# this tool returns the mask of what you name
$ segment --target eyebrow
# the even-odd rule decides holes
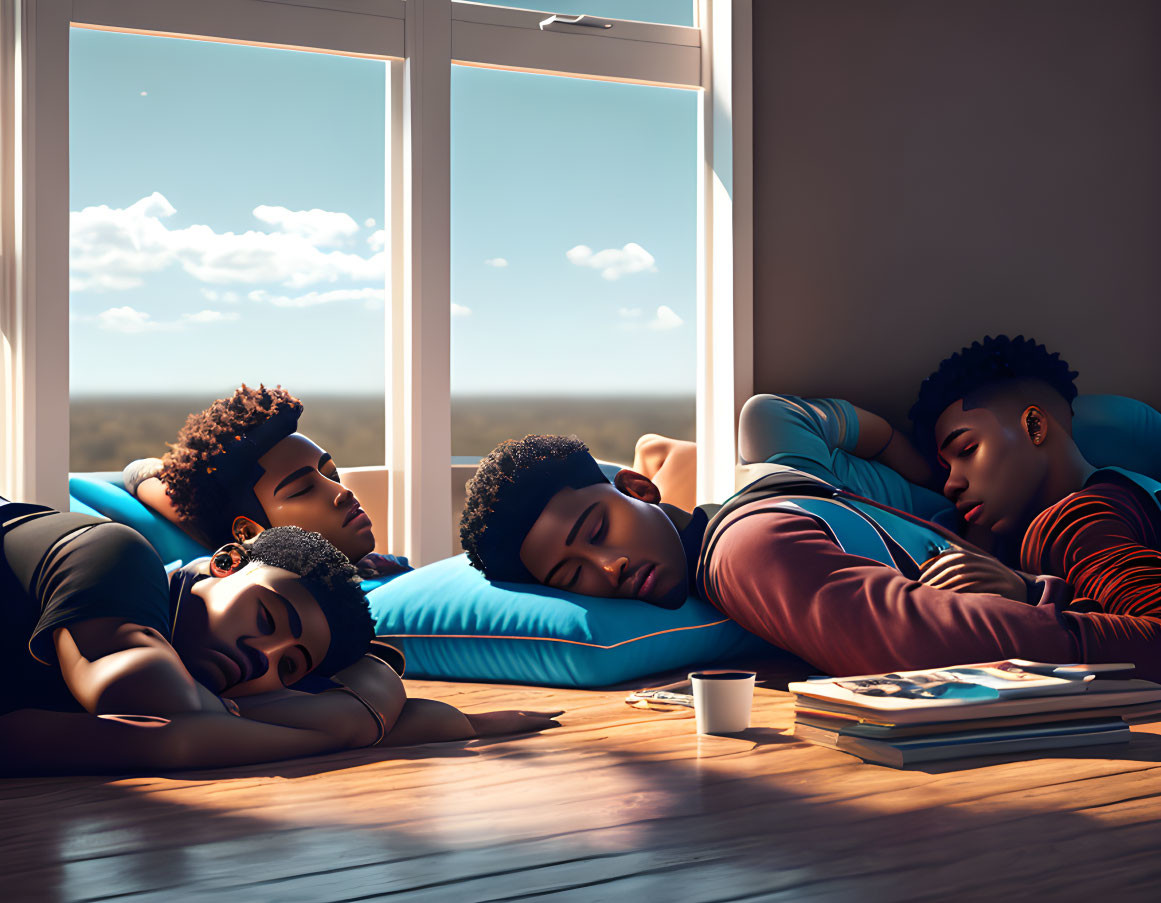
[[[964,427],[953,431],[948,435],[940,446],[939,452],[941,452],[946,449],[951,442],[960,435],[968,431],[968,428]]]
[[[272,594],[285,606],[288,622],[292,634],[297,640],[302,634],[302,623],[297,611],[287,598],[272,589]],[[314,666],[313,658],[305,645],[300,644],[298,648],[302,650],[306,663],[307,671],[313,670]]]
[[[565,546],[571,546],[580,530],[591,512],[596,508],[599,503],[595,502],[582,512],[572,527],[565,540]],[[563,559],[550,570],[544,579],[544,584],[550,584],[553,577],[556,573],[567,561]]]
[[[310,473],[317,469],[321,471],[321,468],[327,463],[332,460],[332,456],[328,453],[324,453],[319,460],[315,468],[308,465],[298,468],[280,481],[274,489],[272,495],[276,495],[282,488],[305,475]]]

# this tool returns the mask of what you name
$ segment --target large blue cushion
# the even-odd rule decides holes
[[[167,563],[177,560],[189,562],[209,554],[211,550],[206,549],[165,518],[151,510],[123,488],[117,475],[92,473],[69,475],[70,509],[87,513],[94,512],[131,527],[143,535],[157,551],[163,562]]]
[[[533,585],[489,583],[461,554],[403,575],[368,594],[377,633],[398,642],[408,659],[407,677],[522,683],[587,688],[621,682],[684,666],[702,666],[733,656],[773,651],[772,647],[750,634],[708,604],[691,596],[681,608],[670,612],[639,601],[593,598]]]

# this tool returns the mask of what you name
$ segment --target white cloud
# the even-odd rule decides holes
[[[368,257],[337,250],[324,250],[320,247],[358,229],[349,215],[324,211],[290,211],[286,208],[261,206],[255,209],[255,215],[277,227],[275,231],[217,232],[205,224],[171,229],[162,221],[177,212],[164,196],[156,192],[123,209],[103,205],[85,208],[70,215],[70,290],[113,291],[141,286],[146,275],[177,265],[199,281],[212,284],[274,283],[297,289],[320,282],[333,282],[343,279],[381,283],[386,273],[385,255],[380,252]]]
[[[372,233],[367,239],[367,243],[374,251],[380,251],[384,249],[385,245],[385,230],[379,229]]]
[[[376,224],[376,218],[367,218],[364,222],[364,226],[368,228],[373,228]]]
[[[137,310],[129,306],[122,306],[105,310],[95,316],[98,327],[107,331],[129,334],[137,334],[153,332],[171,332],[180,330],[190,325],[201,325],[236,320],[240,318],[237,312],[224,312],[206,309],[195,313],[182,314],[177,320],[167,321],[155,321],[149,313]],[[79,317],[78,320],[91,319]]]
[[[201,293],[208,301],[215,302],[223,302],[231,304],[237,304],[240,300],[238,293],[230,290],[224,291],[220,291],[213,289],[201,289]]]
[[[248,298],[253,301],[271,304],[278,307],[287,307],[300,308],[347,301],[361,301],[382,304],[384,296],[384,288],[355,288],[353,289],[339,289],[322,292],[312,291],[298,296],[274,295],[265,290],[255,290],[248,293]]]
[[[497,268],[505,268],[509,266],[508,260],[502,257],[497,257],[493,258],[484,259],[484,264],[487,266]]]
[[[281,206],[259,205],[253,209],[253,214],[258,220],[274,226],[284,232],[302,237],[317,246],[338,245],[343,239],[355,234],[359,228],[355,221],[346,213],[326,211],[316,208],[304,211],[293,211]]]
[[[642,308],[632,308],[622,307],[617,310],[618,315],[624,318],[639,318],[642,314]]]
[[[140,94],[140,96],[144,97],[148,95],[148,92],[146,91],[141,91]]]
[[[465,317],[470,316],[472,312],[470,308],[451,302],[451,317]]]
[[[624,275],[641,272],[656,272],[655,258],[641,246],[634,242],[629,242],[620,249],[610,248],[595,252],[587,245],[577,245],[566,252],[567,259],[577,266],[588,267],[600,270],[602,277],[613,282]]]
[[[684,320],[679,316],[669,307],[665,305],[660,305],[656,310],[655,317],[647,324],[650,329],[666,331],[678,328],[684,324]]]

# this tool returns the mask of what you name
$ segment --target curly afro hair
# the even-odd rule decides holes
[[[327,653],[316,669],[316,673],[329,677],[356,661],[367,651],[374,636],[373,620],[356,571],[347,558],[318,533],[306,531],[298,527],[286,526],[263,530],[248,546],[250,560],[291,571],[300,577],[304,586],[317,601],[329,625],[331,638]]]
[[[519,549],[526,535],[550,499],[562,488],[580,488],[608,481],[584,443],[575,436],[528,435],[522,439],[504,441],[481,461],[475,474],[467,484],[467,500],[460,524],[461,543],[471,563],[490,580],[536,582],[520,560]]]
[[[1009,382],[1034,380],[1046,384],[1058,394],[1069,407],[1077,394],[1075,379],[1078,374],[1056,353],[1049,353],[1045,346],[1021,335],[1012,339],[1005,335],[987,336],[943,360],[936,371],[922,382],[917,400],[910,412],[917,440],[924,445],[933,444],[935,423],[948,406],[975,393],[1001,388]]]
[[[223,501],[221,493],[215,489],[210,478],[215,458],[226,453],[228,444],[260,424],[285,411],[290,411],[297,418],[303,408],[301,401],[280,387],[268,389],[262,385],[254,389],[243,384],[231,397],[216,400],[201,413],[191,414],[163,459],[160,478],[180,517],[191,523],[214,545],[231,541],[228,522],[234,513],[222,510]]]

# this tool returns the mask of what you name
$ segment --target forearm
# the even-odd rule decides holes
[[[438,701],[423,699],[408,699],[403,706],[395,723],[380,745],[387,746],[402,746],[474,738],[477,734],[468,716],[452,706]]]
[[[341,688],[316,694],[293,693],[272,701],[236,699],[245,718],[268,724],[321,732],[325,734],[346,737],[352,746],[365,746],[376,742],[379,736],[378,725],[374,717],[359,699]],[[399,719],[406,700],[401,691],[396,698],[386,705],[375,707],[382,719],[385,734],[391,731]]]
[[[350,747],[349,734],[272,725],[228,715],[204,713],[177,716],[169,719],[149,718],[126,720],[117,717],[32,710],[23,710],[0,716],[0,733],[8,738],[0,747],[0,772],[7,774],[117,773],[138,770],[166,770],[236,766],[326,753]]]
[[[891,468],[913,483],[923,486],[930,486],[934,478],[930,467],[906,436],[896,430],[883,417],[853,405],[858,419],[858,440],[853,452],[856,456],[870,460],[875,460]]]

